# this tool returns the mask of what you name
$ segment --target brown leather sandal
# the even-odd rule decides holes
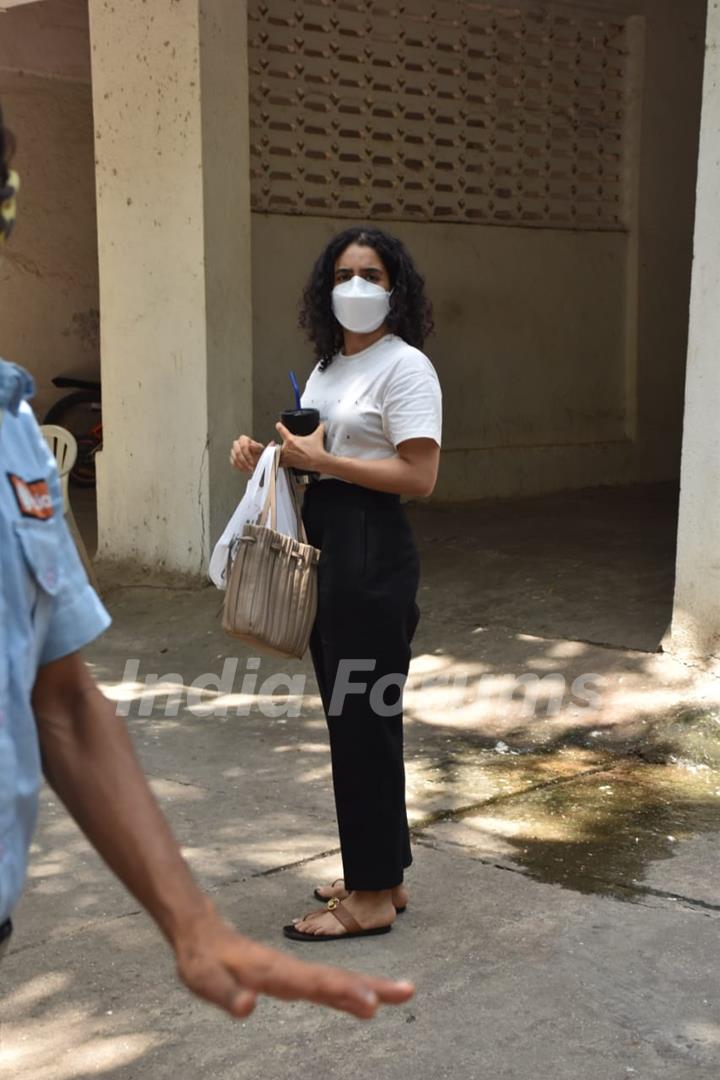
[[[313,890],[313,897],[326,904],[333,897],[322,896],[318,888]],[[341,882],[345,883],[343,877],[330,882],[330,888],[334,887]],[[339,897],[336,899],[342,900],[348,898],[347,897]],[[345,890],[348,896],[349,892]]]
[[[342,907],[342,901],[336,898],[332,898],[327,902],[326,910],[332,913],[345,929],[347,933],[341,934],[315,934],[297,930],[295,924],[289,924],[283,927],[283,934],[290,940],[316,942],[340,940],[344,939],[385,934],[391,931],[392,924],[380,928],[363,929],[359,923],[351,913]]]
[[[316,887],[313,892],[313,897],[323,903],[328,903],[330,899],[338,899],[341,901],[345,899],[349,896],[349,892],[346,891],[347,895],[345,897],[337,898],[329,898],[322,895]],[[397,914],[403,914],[407,909],[407,905],[400,907],[396,907]],[[330,887],[333,887],[344,880],[342,877],[331,882]]]

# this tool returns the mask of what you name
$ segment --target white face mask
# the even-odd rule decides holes
[[[378,329],[386,319],[390,306],[390,293],[380,286],[367,281],[356,274],[349,280],[335,287],[332,292],[332,306],[333,312],[338,321],[346,330],[357,333],[370,333]]]

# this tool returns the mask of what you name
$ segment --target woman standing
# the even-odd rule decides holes
[[[315,892],[328,906],[283,928],[286,936],[306,942],[387,932],[408,901],[403,871],[412,861],[405,803],[401,690],[409,669],[412,641],[420,614],[415,600],[419,579],[419,559],[400,495],[429,496],[436,483],[441,439],[441,389],[433,365],[420,349],[433,325],[422,279],[401,241],[379,230],[354,228],[335,237],[317,260],[303,297],[301,324],[314,346],[317,363],[306,384],[301,406],[318,408],[322,423],[311,436],[293,436],[280,422],[276,426],[283,440],[282,465],[320,474],[305,492],[303,518],[310,543],[322,550],[318,570],[318,611],[311,639],[311,653],[329,730],[333,777],[344,878]],[[238,468],[251,473],[264,446],[243,435],[232,446],[231,461]]]

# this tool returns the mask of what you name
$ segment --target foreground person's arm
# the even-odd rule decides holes
[[[221,918],[208,898],[198,889],[139,766],[123,721],[115,715],[114,706],[100,692],[78,652],[40,668],[32,695],[46,778],[103,859],[155,920],[175,952],[179,975],[191,991],[240,1018],[251,1013],[259,992],[287,1000],[300,998],[341,1009],[363,1019],[373,1016],[379,1003],[403,1003],[414,994],[411,985],[358,975],[322,965],[309,964],[241,936]]]

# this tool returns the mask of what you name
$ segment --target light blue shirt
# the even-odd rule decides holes
[[[88,581],[64,519],[60,484],[55,462],[26,401],[35,389],[31,378],[23,369],[0,360],[0,913],[0,923],[9,916],[20,895],[26,875],[27,855],[36,821],[41,775],[39,742],[30,699],[38,668],[84,647],[106,629],[111,620]]]

